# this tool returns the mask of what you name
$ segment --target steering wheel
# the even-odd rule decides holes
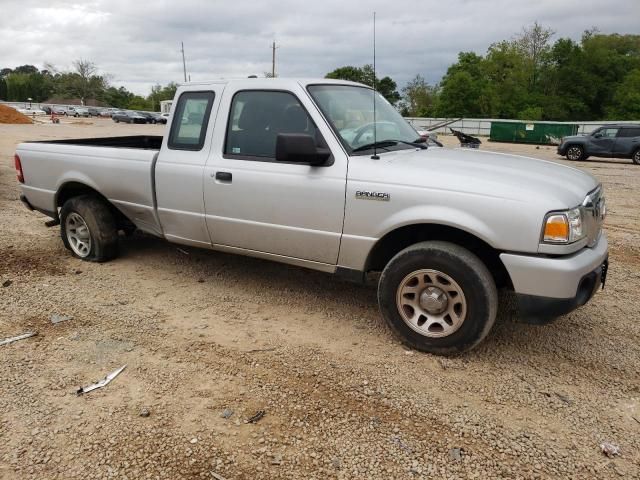
[[[380,124],[382,122],[371,122],[360,127],[356,130],[355,135],[352,141],[353,145],[357,145],[360,143],[359,141],[364,134],[370,130],[373,130],[376,125],[376,124]]]
[[[390,126],[398,128],[396,126],[393,122],[383,121],[379,121],[377,122],[372,122],[364,125],[356,129],[354,137],[352,141],[353,145],[358,145],[362,136],[367,132],[377,126],[378,130],[383,126]]]

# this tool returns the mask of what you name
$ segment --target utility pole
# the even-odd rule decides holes
[[[276,45],[275,40],[272,44],[272,78],[274,78],[276,77],[275,70],[275,65],[276,47],[277,49]]]
[[[181,48],[183,64],[184,81],[187,82],[186,63],[185,61],[184,44],[185,43],[181,42]]]

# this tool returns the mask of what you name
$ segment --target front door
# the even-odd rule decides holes
[[[301,86],[294,91],[251,89],[250,79],[246,84],[225,90],[220,111],[230,111],[225,126],[222,117],[215,131],[214,145],[205,168],[204,189],[206,221],[213,244],[333,265],[337,263],[343,224],[347,167],[346,155]],[[333,155],[326,166],[313,166],[302,163],[286,163],[275,161],[276,136],[280,133],[308,134],[315,138],[317,146],[330,147]]]
[[[618,128],[606,127],[599,130],[594,136],[591,141],[591,147],[588,153],[589,154],[604,156],[609,156],[613,154]]]

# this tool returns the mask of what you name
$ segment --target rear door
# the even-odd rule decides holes
[[[222,113],[215,132],[214,146],[205,169],[204,192],[207,225],[214,244],[333,265],[337,263],[343,224],[347,167],[346,155],[301,86],[297,84],[286,90],[256,89],[249,81],[226,88],[220,109]],[[328,146],[332,152],[332,158],[327,166],[312,166],[308,164],[276,162],[275,157],[275,141],[278,133],[300,133],[314,136],[318,145]]]
[[[614,151],[615,156],[623,156],[627,157],[631,156],[636,149],[640,147],[640,127],[632,126],[620,128],[616,140]]]
[[[210,151],[217,109],[224,84],[214,84],[201,88],[195,87],[181,92],[173,108],[172,122],[168,134],[164,136],[163,143],[155,168],[155,184],[157,204],[157,213],[166,238],[174,242],[204,247],[211,247],[211,241],[205,224],[203,198],[203,171]]]
[[[605,127],[602,128],[592,136],[590,148],[588,154],[604,156],[608,156],[613,155],[616,141],[616,137],[619,129],[618,127]]]

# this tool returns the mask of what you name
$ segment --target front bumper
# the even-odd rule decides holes
[[[545,323],[571,311],[588,302],[603,283],[608,265],[608,242],[604,231],[597,244],[591,248],[584,248],[574,254],[560,257],[515,255],[516,254],[501,254],[500,257],[511,278],[518,301],[522,320],[531,323]]]

